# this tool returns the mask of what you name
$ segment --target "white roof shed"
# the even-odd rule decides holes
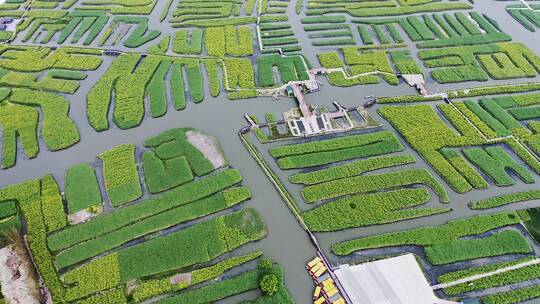
[[[458,303],[437,298],[425,277],[413,254],[404,255],[362,264],[353,266],[347,264],[339,266],[340,267],[334,271],[353,304],[449,304]]]

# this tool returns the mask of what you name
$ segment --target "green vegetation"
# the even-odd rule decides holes
[[[391,132],[387,131],[380,132],[362,135],[355,135],[305,143],[284,146],[272,148],[269,152],[273,157],[278,159],[279,166],[283,169],[301,168],[317,166],[339,161],[362,157],[380,155],[403,150],[403,146]]]
[[[232,250],[248,242],[262,239],[266,234],[266,229],[262,220],[254,210],[246,209],[229,215],[216,218],[168,235],[148,241],[142,244],[130,247],[117,253],[121,270],[121,281],[126,282],[133,279],[209,261],[224,253]],[[170,244],[184,244],[184,250],[179,250]]]
[[[540,199],[540,190],[531,190],[527,191],[511,193],[480,200],[471,202],[469,205],[471,209],[484,209],[493,208],[513,203],[522,202],[533,200]]]
[[[72,167],[67,170],[66,175],[65,195],[67,200],[67,204],[69,213],[72,214],[85,209],[102,204],[102,200],[99,186],[94,168],[87,164],[81,164]]]
[[[454,147],[471,146],[484,144],[487,142],[479,136],[477,132],[454,108],[449,105],[439,105],[439,108],[454,127],[458,129],[460,133],[459,135],[443,122],[431,106],[427,105],[417,105],[413,106],[384,107],[379,109],[379,113],[393,125],[402,135],[413,148],[421,154],[427,161],[454,189],[460,193],[466,192],[472,189],[473,184],[479,187],[483,186],[482,183],[470,181],[462,174],[463,170],[459,170],[455,167],[456,161],[450,161],[441,153],[441,149],[447,147]],[[467,168],[465,163],[461,162],[460,167]]]
[[[113,206],[118,206],[134,200],[140,197],[142,194],[135,158],[135,149],[134,145],[128,144],[124,144],[102,153],[98,157],[103,161],[103,172],[105,187],[110,201]]]
[[[168,277],[161,279],[153,279],[144,281],[133,290],[133,297],[136,303],[156,295],[174,291],[178,291],[197,284],[214,279],[222,275],[230,269],[253,260],[261,256],[262,252],[258,251],[250,254],[230,258],[208,267],[195,270],[190,273],[191,277],[191,281],[189,283],[185,281],[177,284],[171,284],[170,278]],[[273,267],[271,263],[269,267]]]
[[[493,235],[479,239],[474,239],[456,240],[443,243],[434,244],[425,248],[426,257],[431,264],[436,265],[446,264],[461,261],[486,257],[517,253],[528,253],[532,252],[532,248],[528,241],[520,232],[511,230],[499,232]]]
[[[148,217],[109,233],[79,244],[62,251],[57,257],[56,261],[57,265],[61,268],[72,265],[102,253],[119,246],[133,239],[185,222],[211,214],[228,208],[250,198],[251,194],[247,188],[234,188],[225,191],[180,207],[171,209],[153,216]]]
[[[203,33],[204,33],[202,29],[193,29],[192,31],[184,30],[177,30],[174,35],[173,42],[173,52],[180,54],[200,54],[202,51],[202,43]]]
[[[211,195],[240,182],[242,178],[239,172],[236,170],[229,169],[201,180],[197,180],[179,187],[160,196],[140,202],[131,206],[122,208],[113,213],[104,214],[98,216],[91,221],[80,224],[58,232],[49,237],[49,245],[52,250],[59,250],[68,248],[83,241],[91,239],[119,229],[124,226],[143,219],[149,216],[155,215],[179,206],[185,205]]]
[[[258,58],[258,72],[260,85],[264,87],[270,87],[276,84],[274,77],[273,68],[277,67],[280,77],[280,81],[277,81],[277,84],[282,83],[286,83],[290,81],[303,80],[308,80],[309,77],[307,69],[301,56],[288,56],[286,57],[278,55],[263,55]]]
[[[534,279],[540,277],[540,265],[536,264],[532,264],[516,269],[509,270],[505,272],[496,274],[469,282],[466,284],[459,284],[444,289],[445,293],[453,295],[475,290],[479,290],[516,283],[523,281]],[[524,263],[524,260],[519,261]],[[515,264],[515,262],[511,264]]]
[[[339,255],[347,255],[355,251],[366,249],[387,247],[391,246],[408,245],[430,246],[443,243],[454,242],[462,237],[484,233],[493,229],[510,225],[518,224],[520,220],[518,215],[514,212],[504,212],[492,214],[483,215],[462,219],[450,221],[446,224],[432,227],[428,226],[415,229],[378,235],[370,236],[353,240],[339,243],[332,246],[332,251]]]
[[[463,150],[464,154],[473,164],[479,168],[494,180],[495,184],[499,186],[509,186],[514,184],[514,181],[506,171],[510,169],[514,172],[526,183],[534,183],[534,179],[531,173],[520,165],[513,159],[500,147],[486,147],[485,149],[477,148],[468,148]]]
[[[345,178],[309,186],[305,187],[301,192],[306,202],[310,203],[333,198],[340,196],[358,193],[365,193],[377,190],[390,189],[402,186],[421,184],[426,184],[437,194],[442,202],[449,202],[448,195],[442,185],[425,169],[404,169],[399,171],[370,175],[364,175]]]
[[[350,177],[363,174],[363,173],[380,169],[413,163],[416,161],[412,155],[398,155],[396,156],[383,156],[359,160],[341,165],[336,166],[325,169],[295,174],[290,176],[290,181],[294,183],[299,183],[307,185],[311,185],[343,178]]]
[[[535,257],[527,257],[507,262],[502,262],[474,267],[447,273],[441,275],[437,278],[438,282],[442,283],[446,283],[451,282],[470,277],[475,275],[488,273],[504,268],[527,262],[532,261]]]
[[[303,213],[302,216],[308,227],[314,232],[333,231],[355,227],[358,227],[395,222],[408,219],[421,217],[451,211],[447,208],[421,208],[407,209],[407,208],[421,205],[427,202],[430,197],[426,189],[400,189],[393,191],[355,195],[333,201]]]
[[[540,285],[534,285],[536,286],[527,287],[519,289],[515,289],[510,291],[499,293],[493,294],[482,298],[482,302],[486,304],[511,304],[520,302],[540,297]]]

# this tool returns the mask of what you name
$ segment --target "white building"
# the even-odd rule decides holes
[[[348,264],[342,265],[334,271],[339,280],[353,304],[453,304],[457,302],[440,299],[434,294],[413,254],[407,254],[400,256],[376,261],[353,266],[349,266]]]

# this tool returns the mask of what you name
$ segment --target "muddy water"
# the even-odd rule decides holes
[[[88,91],[105,71],[112,61],[112,57],[105,57],[104,64],[96,71],[88,72],[89,76],[75,95],[69,97],[71,104],[70,116],[76,121],[81,135],[81,143],[64,151],[48,152],[42,143],[38,157],[28,161],[19,150],[17,167],[0,172],[0,187],[51,173],[62,185],[64,171],[71,166],[83,162],[94,162],[97,154],[122,143],[134,143],[140,146],[144,139],[172,128],[189,126],[199,129],[218,138],[232,165],[240,170],[244,177],[244,183],[253,193],[253,198],[247,205],[258,210],[268,225],[270,235],[262,241],[242,247],[238,252],[243,253],[255,250],[263,250],[267,256],[284,266],[287,286],[299,304],[310,303],[310,296],[313,286],[304,269],[305,262],[314,256],[315,250],[305,234],[262,172],[241,144],[236,132],[246,124],[243,115],[249,113],[263,117],[267,111],[278,115],[296,105],[292,99],[282,98],[276,102],[268,98],[233,101],[227,100],[223,93],[217,98],[206,98],[202,104],[188,104],[187,109],[179,112],[170,108],[166,116],[154,120],[147,116],[140,127],[129,130],[120,130],[113,125],[109,131],[97,133],[88,125],[85,109],[85,97]],[[332,263],[336,264],[365,258],[361,255],[342,258],[332,255],[329,249],[332,243],[357,237],[430,225],[442,224],[448,220],[476,215],[481,212],[469,210],[466,206],[469,201],[513,191],[537,188],[537,184],[529,185],[518,182],[514,186],[505,188],[492,187],[488,190],[472,191],[464,195],[459,195],[449,188],[415,152],[407,147],[404,152],[414,155],[418,162],[408,167],[426,167],[445,186],[450,195],[452,212],[420,219],[406,221],[398,223],[361,228],[332,233],[322,233],[317,236]],[[310,103],[329,106],[335,100],[346,106],[357,106],[362,104],[366,95],[392,95],[415,94],[413,90],[403,83],[398,86],[384,84],[346,88],[334,88],[323,81],[323,91],[307,96]],[[487,14],[497,20],[504,31],[513,36],[515,40],[525,43],[540,54],[540,44],[534,43],[539,35],[525,30],[503,10],[507,3],[494,1],[476,1],[475,8],[478,12]],[[294,11],[293,1],[288,12],[292,29],[296,32],[306,58],[316,65],[316,53],[335,49],[326,47],[320,48],[311,47],[310,41]],[[302,202],[299,194],[300,188],[287,182],[287,178],[292,172],[281,172],[266,152],[269,145],[257,145],[300,204],[302,209],[312,208]],[[431,81],[429,85],[432,91],[473,86],[525,81],[521,80],[474,82],[463,84],[439,85]],[[164,33],[174,33],[167,23],[159,24],[159,16],[167,1],[160,1],[150,17],[150,29],[158,28]],[[375,106],[368,111],[383,124],[381,129],[396,131],[377,115]],[[539,201],[500,208],[496,210],[515,209],[540,205]],[[222,302],[233,303],[242,299],[256,297],[256,292],[228,299]],[[433,198],[427,206],[442,206],[432,192]],[[176,5],[176,1],[172,5],[169,17]],[[130,51],[144,51],[145,47]],[[355,40],[360,40],[355,30]],[[418,51],[412,46],[413,53]],[[211,96],[207,90],[206,96]]]

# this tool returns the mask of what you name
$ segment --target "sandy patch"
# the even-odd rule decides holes
[[[38,285],[34,280],[32,276],[32,267],[28,261],[20,256],[20,253],[13,249],[13,245],[0,249],[0,282],[2,289],[2,293],[7,301],[7,303],[20,304],[27,304],[40,303],[38,299],[39,293]]]
[[[91,212],[88,210],[82,210],[73,214],[68,215],[68,220],[69,224],[74,225],[87,221],[101,213],[103,211],[103,207],[100,205],[101,206],[97,207],[97,212]]]
[[[193,131],[187,131],[186,135],[188,142],[200,151],[212,164],[215,168],[219,168],[225,165],[226,161],[220,149],[216,140],[212,137]]]

